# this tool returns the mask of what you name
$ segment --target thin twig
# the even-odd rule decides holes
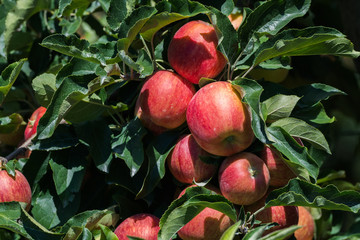
[[[11,160],[15,158],[19,155],[25,152],[28,148],[28,147],[32,145],[32,140],[35,136],[37,134],[35,134],[28,139],[15,150],[7,156],[6,155],[4,162],[2,163],[6,164],[9,160]]]

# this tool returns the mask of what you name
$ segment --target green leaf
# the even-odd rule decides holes
[[[235,236],[238,231],[241,224],[243,224],[243,221],[239,221],[237,222],[228,228],[222,235],[220,239],[221,240],[233,240]]]
[[[296,105],[300,98],[295,95],[286,95],[278,94],[268,99],[262,103],[265,108],[267,112],[267,116],[266,120],[267,122],[271,122],[275,121],[279,119],[285,118],[290,116],[292,111]]]
[[[117,235],[107,227],[103,225],[100,224],[99,226],[101,230],[101,239],[104,240],[118,240],[118,239]]]
[[[327,124],[332,123],[335,121],[335,117],[329,117],[325,111],[325,109],[321,102],[318,103],[310,107],[303,108],[299,109],[295,109],[292,115],[292,116],[303,120],[309,123],[320,124]]]
[[[16,164],[14,160],[11,160],[10,162],[9,160],[5,166],[5,169],[7,172],[11,177],[15,177],[16,174],[15,169],[15,164]]]
[[[56,89],[56,76],[53,74],[46,73],[39,75],[33,79],[31,84],[33,89],[35,93],[36,98],[42,106],[48,106]]]
[[[38,131],[37,137],[40,139],[45,139],[51,137],[55,130],[58,125],[61,121],[73,107],[85,98],[93,93],[98,90],[114,83],[116,81],[109,77],[104,78],[98,77],[94,79],[88,79],[85,75],[84,78],[77,79],[67,78],[59,87],[55,93],[53,99],[51,103],[48,107],[46,112],[40,120],[37,131]]]
[[[58,211],[54,197],[47,191],[45,192],[42,192],[35,197],[34,198],[33,207],[31,211],[32,214],[35,219],[41,224],[45,227],[49,228],[49,229],[54,227],[58,225],[61,221],[61,215],[60,217]]]
[[[18,76],[21,71],[21,69],[26,60],[27,59],[23,59],[21,60],[13,63],[6,67],[2,72],[0,78],[0,104],[2,104],[6,96],[14,83]]]
[[[20,26],[22,24],[32,16],[38,12],[46,9],[49,7],[50,1],[44,0],[17,0],[14,8],[7,14],[5,22],[4,41],[4,49],[1,49],[0,51],[8,52],[7,48],[12,41],[16,41],[14,38],[15,34],[17,33]]]
[[[358,213],[360,208],[360,193],[356,191],[350,190],[340,191],[333,185],[327,185],[326,187],[322,188],[317,185],[301,180],[297,179],[292,179],[285,187],[272,191],[268,196],[266,200],[266,207],[277,206],[285,206],[290,205],[311,207],[324,209],[329,210],[350,211],[348,212]]]
[[[319,173],[319,168],[318,164],[309,154],[306,148],[301,146],[295,141],[293,137],[289,135],[286,131],[279,127],[274,126],[267,129],[270,135],[273,142],[272,145],[283,154],[288,158],[287,163],[292,170],[299,176],[307,180],[310,180],[309,175],[315,182]]]
[[[331,151],[325,137],[322,133],[321,131],[314,127],[299,119],[295,118],[282,118],[284,119],[280,119],[275,122],[271,124],[271,127],[280,127],[285,130],[288,134],[294,137],[298,137],[307,141],[319,148],[325,151],[329,154],[331,154]]]
[[[238,53],[238,38],[236,30],[235,30],[227,16],[218,10],[214,8],[210,8],[212,12],[208,14],[212,24],[214,25],[216,33],[217,33],[218,41],[218,47],[219,49],[224,55],[230,63],[230,65],[234,63],[237,57]]]
[[[139,73],[141,77],[145,77],[150,75],[153,73],[154,69],[152,61],[150,57],[146,52],[145,50],[141,49],[138,56],[137,60],[135,61],[129,56],[128,56],[124,50],[120,50],[119,53],[119,58],[127,65],[132,69]]]
[[[130,121],[127,125],[123,127],[121,133],[113,138],[114,140],[111,146],[117,157],[123,159],[130,170],[130,176],[133,177],[138,171],[142,165],[144,160],[144,153],[142,139],[146,135],[147,131],[142,125],[138,118],[134,118],[134,119]]]
[[[20,218],[21,214],[21,206],[19,202],[4,202],[0,203],[0,215],[4,215],[5,216],[9,219],[12,220],[16,220]]]
[[[284,240],[289,238],[297,229],[301,228],[301,226],[293,225],[294,226],[286,227],[288,228],[278,230],[273,232],[266,235],[259,239],[262,240]]]
[[[246,234],[242,240],[256,240],[260,239],[265,231],[271,224],[266,224],[252,229],[247,233]]]
[[[40,224],[23,209],[22,210],[21,217],[20,219],[22,220],[24,227],[29,234],[30,235],[35,239],[50,240],[58,240],[62,239],[63,234],[55,233],[46,229],[45,227]]]
[[[90,121],[76,127],[76,131],[81,141],[86,143],[89,147],[90,154],[92,157],[97,168],[102,171],[108,173],[110,165],[112,160],[111,149],[111,132],[107,124],[102,119],[95,121]]]
[[[259,48],[255,54],[255,58],[253,62],[253,67],[264,61],[280,56],[293,56],[316,55],[324,54],[341,55],[347,55],[347,53],[335,51],[339,49],[330,44],[335,42],[331,41],[337,38],[343,38],[344,36],[342,33],[335,29],[323,27],[310,27],[303,29],[293,29],[285,30],[267,41],[259,46]],[[349,46],[350,48],[353,46]]]
[[[209,11],[205,6],[195,1],[181,0],[172,0],[165,2],[166,1],[159,2],[156,6],[158,13],[150,18],[145,24],[141,30],[141,35],[145,40],[150,42],[157,31],[166,26],[176,21],[188,18],[193,17],[201,13],[205,13]]]
[[[74,18],[70,18],[69,20],[64,18],[62,19],[61,20],[59,24],[62,28],[62,29],[61,33],[65,35],[66,36],[68,36],[72,34],[75,34],[76,32],[80,27],[82,23],[82,19],[79,17],[72,17]]]
[[[120,25],[118,32],[118,37],[121,39],[125,39],[126,37],[126,41],[121,50],[127,51],[130,45],[134,40],[137,35],[141,30],[144,25],[157,11],[155,7],[147,6],[141,6],[133,11],[129,16],[125,18],[123,22]]]
[[[29,235],[22,224],[18,223],[18,219],[20,218],[22,212],[20,204],[16,202],[11,202],[13,203],[0,203],[0,229],[6,229],[10,231],[18,234],[30,240],[34,240],[31,235]]]
[[[313,84],[300,87],[293,89],[294,93],[300,97],[302,98],[299,102],[298,106],[301,108],[312,106],[319,103],[319,102],[323,100],[327,100],[329,97],[337,95],[345,95],[346,93],[334,87],[325,84],[319,83],[313,83]]]
[[[260,103],[260,98],[262,91],[263,93],[263,88],[256,81],[248,79],[237,79],[231,82],[234,86],[239,86],[244,90],[240,90],[244,95],[242,100],[247,104],[250,110],[252,117],[252,121],[251,125],[255,135],[261,142],[266,143],[270,143],[267,132],[265,122],[262,111]]]
[[[310,6],[311,0],[274,0],[272,1],[268,1],[260,5],[251,12],[244,21],[239,30],[239,39],[241,39],[241,47],[243,50],[255,33],[268,33],[274,35],[278,32],[292,20],[299,17],[304,16],[308,11]]]
[[[209,207],[224,213],[229,216],[232,221],[236,222],[236,212],[231,203],[222,196],[202,187],[192,187],[188,188],[183,196],[173,201],[169,207],[162,216],[160,220],[160,230],[158,236],[162,239],[168,239],[172,238],[177,231],[188,222],[203,210],[204,208]]]
[[[134,0],[111,0],[109,9],[107,13],[107,17],[106,19],[109,25],[112,30],[117,31],[119,28],[124,19],[130,15],[130,14],[135,8],[136,1]]]
[[[93,0],[60,0],[59,3],[59,9],[58,16],[60,17],[65,16],[69,16],[72,12],[76,10],[76,14],[79,16],[81,16],[86,9]]]
[[[147,173],[142,186],[136,197],[138,199],[144,197],[154,190],[160,180],[164,177],[165,173],[165,162],[168,155],[174,146],[179,136],[179,132],[165,132],[155,138],[149,145],[146,149],[146,154],[148,158],[148,164]]]
[[[19,129],[20,125],[24,123],[24,121],[21,115],[17,113],[14,113],[9,116],[3,117],[0,118],[0,133],[4,133],[6,134],[15,132]]]

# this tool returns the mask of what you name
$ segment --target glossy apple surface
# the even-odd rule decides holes
[[[145,127],[157,134],[167,130],[176,128],[183,124],[186,120],[186,111],[188,104],[195,93],[195,88],[191,83],[182,77],[170,71],[161,70],[150,76],[143,85],[136,103],[135,114],[141,121]]]
[[[1,162],[0,164],[0,202],[11,202],[13,201],[26,203],[26,209],[29,210],[31,202],[31,199],[32,195],[30,186],[26,178],[20,171],[16,170],[15,171],[15,177],[10,176],[7,171],[1,169]]]
[[[311,240],[314,238],[315,228],[315,223],[313,218],[311,214],[305,207],[301,206],[298,207],[299,214],[299,218],[298,225],[303,227],[295,231],[294,235],[297,240]]]
[[[199,182],[205,181],[209,179],[214,175],[217,170],[217,163],[206,163],[200,158],[209,156],[209,154],[200,147],[190,133],[189,135],[182,136],[176,144],[174,148],[167,159],[167,165],[169,169],[172,174],[179,182],[190,184],[194,182],[192,181]]]
[[[191,82],[197,84],[198,84],[201,77],[210,78],[215,78],[223,70],[226,64],[226,60],[220,51],[217,50],[218,40],[214,27],[210,24],[203,21],[198,20],[196,21],[191,21],[182,26],[174,35],[168,47],[168,60],[173,69],[179,74]]]
[[[127,218],[116,228],[114,232],[117,236],[119,240],[129,240],[128,236],[146,239],[147,240],[157,240],[157,236],[160,229],[159,224],[159,218],[151,214],[141,213],[142,214],[137,214]]]
[[[269,186],[270,174],[268,169],[264,162],[257,155],[247,152],[243,152],[227,158],[220,165],[218,178],[220,190],[223,196],[233,203],[240,205],[249,205],[261,199],[266,193]]]
[[[247,107],[241,100],[240,93],[233,87],[231,83],[222,81],[210,83],[198,90],[190,102],[188,107],[186,116],[188,126],[197,143],[206,151],[215,155],[224,156],[229,156],[242,151],[251,145],[254,138],[254,134],[251,125],[251,117]]]
[[[29,120],[24,132],[24,139],[26,140],[28,139],[35,134],[36,134],[37,128],[39,121],[46,111],[46,108],[41,106],[34,111]]]
[[[184,240],[201,240],[199,239],[208,240],[219,240],[222,235],[233,223],[229,217],[225,214],[211,208],[206,208],[202,211],[180,229],[178,232],[179,237]],[[219,189],[213,186],[206,187],[215,192],[220,193]],[[180,198],[185,192],[186,188],[179,194]],[[197,185],[192,185],[192,187]]]

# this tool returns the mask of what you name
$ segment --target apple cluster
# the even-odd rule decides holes
[[[198,85],[201,78],[209,78],[214,79],[223,71],[227,61],[221,52],[217,50],[218,40],[215,30],[211,24],[196,19],[185,24],[175,33],[168,47],[168,61],[173,69],[167,70],[160,70],[148,77],[143,85],[136,103],[135,114],[146,128],[155,135],[186,125],[190,132],[181,136],[167,158],[167,167],[177,181],[192,187],[194,183],[207,182],[215,179],[216,173],[218,187],[207,184],[206,187],[222,195],[235,205],[244,205],[248,211],[254,212],[265,205],[265,200],[270,188],[285,186],[288,181],[296,176],[285,163],[280,152],[267,145],[259,154],[246,151],[255,139],[251,124],[251,115],[247,105],[242,102],[242,89],[233,85],[228,81],[212,81],[199,89]],[[178,236],[182,239],[186,240],[199,239],[219,239],[223,233],[232,223],[229,217],[214,209],[206,208],[178,231]],[[300,212],[296,206],[276,206],[265,209],[255,217],[264,223],[271,222],[277,222],[278,226],[268,231],[272,231],[299,223]],[[146,239],[155,239],[155,231],[153,236],[148,235]],[[298,232],[297,239],[309,239],[302,237]],[[127,218],[119,227],[127,223]],[[120,232],[116,230],[119,240]],[[219,164],[218,157],[223,159]],[[131,232],[136,237],[141,236]]]

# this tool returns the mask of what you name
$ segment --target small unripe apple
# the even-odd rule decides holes
[[[241,96],[239,91],[233,87],[231,83],[222,81],[210,83],[201,88],[197,92],[191,100],[188,107],[186,115],[188,126],[193,136],[199,145],[206,151],[212,154],[222,156],[230,156],[244,150],[252,144],[254,138],[254,134],[251,125],[251,116],[246,104],[241,101]]]
[[[268,168],[270,173],[270,181],[269,185],[272,186],[277,187],[281,187],[286,185],[290,179],[295,178],[296,176],[292,171],[286,164],[282,158],[282,157],[281,153],[274,148],[270,147],[271,146],[266,145],[262,151],[260,152],[259,157],[264,161]]]
[[[263,223],[270,223],[274,222],[280,225],[275,226],[268,230],[264,232],[264,236],[265,235],[274,231],[292,226],[298,224],[299,217],[298,206],[273,206],[264,209],[257,214],[255,218]],[[266,199],[267,195],[266,195],[258,201],[252,204],[245,207],[245,210],[254,213],[261,208],[265,206]]]
[[[254,154],[247,152],[242,152],[225,159],[220,166],[219,171],[219,178],[218,176],[219,185],[222,195],[234,204],[243,205],[249,205],[261,199],[266,193],[269,187],[270,173],[264,161]]]
[[[167,158],[167,164],[169,169],[172,174],[179,182],[190,184],[194,182],[192,181],[199,182],[205,181],[209,179],[214,175],[217,170],[217,164],[213,163],[206,163],[200,158],[209,156],[209,154],[200,147],[190,133],[189,135],[182,136],[176,144],[174,148]]]
[[[173,69],[179,74],[191,82],[197,84],[199,83],[200,78],[215,78],[224,68],[227,61],[221,52],[217,50],[218,40],[214,27],[210,24],[203,21],[198,20],[196,21],[191,21],[182,26],[174,35],[168,47],[168,60]]]
[[[298,225],[303,227],[300,227],[302,228],[296,230],[294,234],[296,239],[299,240],[311,240],[314,238],[315,228],[315,223],[313,218],[311,214],[305,207],[301,206],[298,207],[299,214],[299,218]]]
[[[127,218],[116,228],[114,232],[119,240],[129,240],[128,236],[133,237],[142,238],[148,240],[157,240],[158,233],[160,229],[159,224],[159,218],[151,214],[142,213],[131,216]]]
[[[47,109],[46,108],[41,106],[34,111],[29,120],[25,130],[24,133],[24,139],[26,140],[28,139],[35,134],[36,134],[37,128],[39,121],[41,118],[45,113]]]
[[[222,235],[233,223],[229,217],[225,214],[219,211],[215,210],[211,208],[205,208],[197,215],[180,229],[178,232],[179,237],[184,240],[218,240]],[[206,187],[220,195],[220,191],[216,187],[212,186]],[[186,188],[179,194],[179,198],[184,194],[187,188]],[[193,185],[188,187],[193,187],[197,185]]]
[[[30,209],[31,199],[32,195],[30,186],[26,178],[20,171],[16,170],[15,171],[15,177],[9,175],[7,171],[1,168],[2,164],[0,160],[0,202],[11,202],[13,201],[25,203],[26,205],[25,209],[28,210]]]
[[[148,78],[142,87],[135,108],[135,114],[148,129],[156,134],[172,129],[176,128],[183,124],[186,120],[186,111],[188,104],[195,93],[194,85],[189,82],[184,78],[173,72],[165,70],[161,70],[156,72]]]

